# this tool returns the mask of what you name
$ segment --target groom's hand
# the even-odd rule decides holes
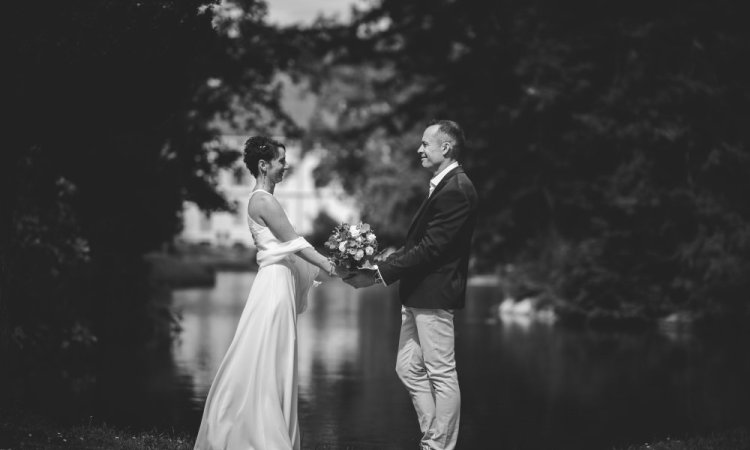
[[[355,288],[361,288],[370,286],[376,283],[375,270],[371,269],[360,269],[344,279],[345,282]]]
[[[396,250],[396,248],[394,247],[389,247],[384,250],[376,255],[373,259],[377,262],[383,262],[387,260]]]

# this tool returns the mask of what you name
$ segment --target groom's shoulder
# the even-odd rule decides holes
[[[473,207],[478,203],[478,196],[473,184],[469,178],[463,171],[461,171],[454,174],[448,181],[448,182],[438,197],[443,202],[453,203],[454,202],[458,202],[462,203],[466,202]]]
[[[475,198],[477,195],[476,190],[468,175],[462,170],[457,172],[455,178],[456,187],[465,193],[469,196]]]

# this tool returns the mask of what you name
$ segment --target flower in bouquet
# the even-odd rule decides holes
[[[325,245],[334,264],[349,270],[370,266],[378,246],[377,239],[369,224],[360,222],[359,224],[350,225],[345,223],[335,227]]]

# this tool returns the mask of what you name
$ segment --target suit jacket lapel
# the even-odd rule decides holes
[[[413,229],[420,218],[427,205],[434,199],[436,194],[442,187],[446,185],[448,180],[456,174],[464,172],[462,167],[458,166],[453,170],[447,173],[438,184],[433,191],[432,194],[425,198],[421,205],[414,216],[412,220],[409,228],[407,234],[408,237],[413,230]]]

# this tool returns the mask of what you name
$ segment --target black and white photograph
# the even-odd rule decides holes
[[[186,450],[750,450],[750,27],[742,0],[127,0],[19,1],[5,5],[7,139],[0,150],[0,450],[45,449]]]

